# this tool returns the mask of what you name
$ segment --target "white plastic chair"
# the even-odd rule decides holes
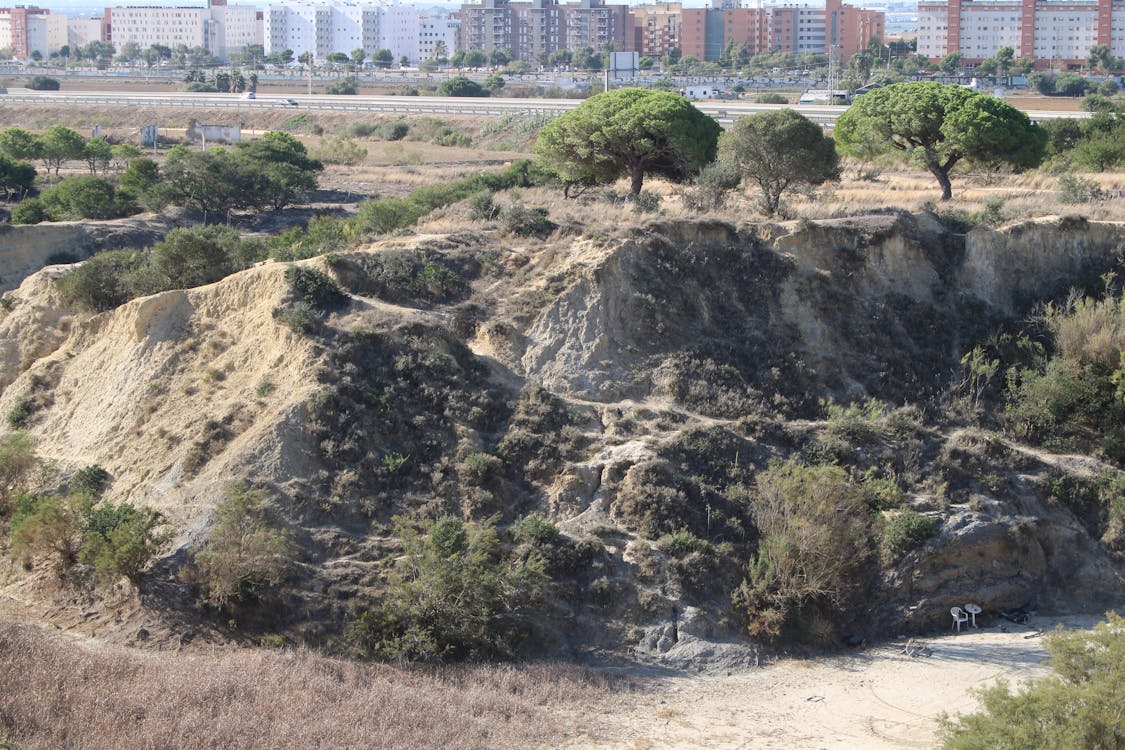
[[[958,633],[960,632],[961,623],[967,623],[969,620],[969,616],[959,607],[955,606],[951,608],[950,612],[953,618],[953,625]]]

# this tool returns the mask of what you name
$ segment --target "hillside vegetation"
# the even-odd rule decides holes
[[[161,648],[238,645],[312,647],[331,657],[410,664],[543,657],[649,660],[673,667],[735,667],[787,649],[824,649],[949,626],[949,608],[972,600],[986,610],[1103,611],[1125,595],[1125,473],[1123,224],[1069,215],[1020,220],[988,191],[1004,162],[1024,171],[1045,157],[1067,170],[1088,143],[1125,134],[1116,104],[1071,134],[1044,131],[1012,108],[924,84],[908,96],[942,99],[949,118],[916,117],[901,156],[923,163],[950,198],[950,175],[991,200],[937,206],[918,196],[918,173],[889,177],[861,134],[879,130],[880,107],[858,108],[844,138],[856,162],[841,161],[833,140],[798,115],[754,116],[725,134],[673,94],[628,93],[613,122],[588,114],[615,98],[594,99],[542,129],[538,160],[453,162],[424,175],[412,164],[370,169],[379,194],[351,197],[368,145],[424,137],[435,150],[462,149],[475,138],[436,121],[359,123],[313,146],[279,131],[229,149],[170,148],[158,161],[72,137],[62,125],[40,134],[0,130],[0,151],[42,160],[56,180],[13,169],[13,195],[25,196],[0,236],[0,415],[0,610],[112,643]],[[1006,176],[1025,214],[1044,198],[1084,201],[1092,214],[1118,218],[1111,176]],[[1,726],[19,741],[56,742],[43,717],[13,704]],[[341,700],[365,694],[375,673],[299,657],[354,686]],[[991,112],[1002,120],[954,144],[943,127]],[[541,119],[494,124],[527,150]],[[890,209],[864,185],[878,181],[908,197],[913,210]],[[81,144],[90,175],[59,175]],[[46,651],[55,647],[12,629],[0,637]],[[849,208],[848,192],[863,189],[876,205]],[[107,672],[139,669],[134,662],[105,662]],[[485,745],[475,729],[453,744]],[[146,210],[144,217],[71,223]],[[666,137],[682,121],[693,139]],[[586,161],[591,141],[608,145]]]

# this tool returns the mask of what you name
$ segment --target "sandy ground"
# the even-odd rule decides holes
[[[846,655],[810,660],[785,660],[751,671],[724,675],[656,676],[612,705],[600,707],[597,713],[574,717],[575,736],[563,748],[628,748],[637,750],[704,748],[725,750],[858,748],[873,750],[935,747],[938,716],[943,713],[968,713],[978,707],[971,690],[1005,678],[1012,684],[1049,674],[1043,639],[1034,634],[1063,627],[1092,627],[1097,617],[1038,618],[1023,626],[1005,622],[955,635],[916,639],[928,649],[929,656],[906,656],[902,643],[888,643]]]

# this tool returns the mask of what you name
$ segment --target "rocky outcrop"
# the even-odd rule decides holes
[[[1028,304],[1116,266],[1125,236],[1122,226],[1059,220],[951,235],[932,216],[894,214],[802,224],[651,223],[614,240],[559,238],[525,247],[493,242],[486,265],[483,244],[402,237],[334,259],[346,263],[372,254],[416,252],[457,272],[464,289],[447,305],[425,295],[355,296],[319,336],[299,336],[273,317],[289,295],[282,264],[265,263],[206,287],[165,292],[92,317],[67,308],[52,284],[65,268],[47,268],[24,281],[0,315],[0,415],[35,388],[51,390],[27,424],[42,453],[63,472],[97,462],[113,475],[109,498],[160,508],[181,531],[162,571],[169,574],[207,530],[213,507],[232,480],[249,479],[269,489],[302,545],[303,565],[285,626],[337,634],[353,602],[379,592],[381,564],[398,552],[388,534],[393,513],[496,515],[504,525],[535,509],[551,516],[572,546],[552,602],[560,615],[552,633],[556,649],[634,647],[653,658],[735,664],[747,656],[727,649],[742,633],[730,596],[757,541],[746,489],[770,460],[815,450],[819,419],[821,399],[918,403],[947,387],[962,353],[998,322],[1026,312]],[[986,497],[915,498],[915,507],[942,521],[942,534],[878,572],[871,627],[883,633],[945,625],[949,606],[973,600],[992,610],[1033,602],[1046,609],[1095,609],[1124,595],[1120,565],[1076,514],[1046,501],[1044,464]],[[711,553],[673,554],[656,541],[683,528],[711,542]],[[949,437],[930,433],[911,444],[917,474],[929,472]],[[5,281],[40,263],[47,245],[12,262]],[[356,272],[380,268],[380,283],[394,283],[392,264],[351,263]],[[56,227],[43,236],[74,243],[84,229]],[[472,479],[467,455],[488,469]],[[856,466],[880,468],[865,453]]]

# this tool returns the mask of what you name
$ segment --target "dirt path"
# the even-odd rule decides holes
[[[576,735],[563,748],[631,748],[637,750],[685,750],[689,748],[728,750],[859,748],[866,750],[894,750],[935,747],[938,715],[972,711],[978,706],[970,690],[1005,678],[1012,684],[1048,674],[1043,639],[1033,634],[1053,629],[1058,623],[1068,627],[1091,627],[1098,619],[1089,617],[1037,618],[1026,625],[1010,624],[953,635],[923,639],[930,656],[906,656],[900,644],[883,644],[855,654],[809,660],[788,660],[743,673],[654,678],[645,687],[598,712],[572,717]]]

